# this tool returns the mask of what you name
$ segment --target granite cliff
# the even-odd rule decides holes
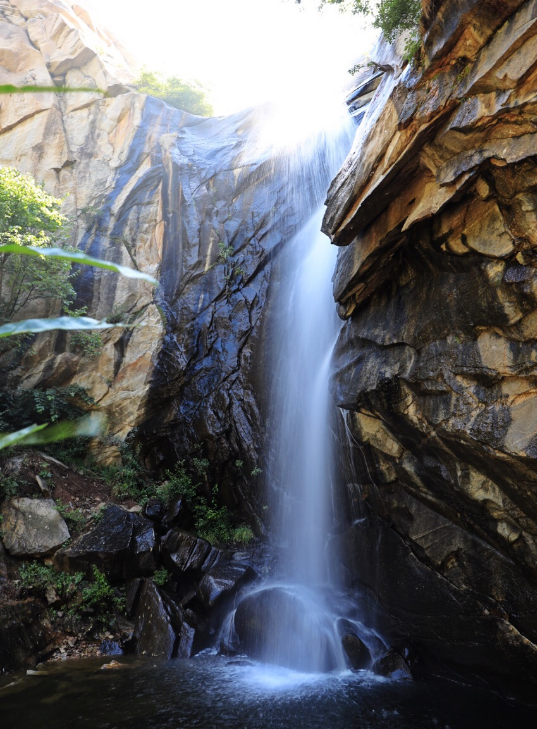
[[[341,442],[353,524],[343,532],[348,580],[362,595],[382,632],[391,643],[407,642],[425,669],[453,676],[483,675],[516,689],[537,676],[537,449],[536,339],[537,279],[536,247],[537,173],[536,97],[537,81],[537,1],[447,0],[437,5],[425,36],[421,62],[405,65],[395,48],[378,47],[374,72],[365,72],[353,97],[354,113],[360,112],[360,96],[371,96],[352,151],[330,189],[324,229],[340,249],[333,290],[343,325],[333,357],[332,390],[342,414]]]
[[[262,311],[269,309],[269,284],[273,257],[320,201],[314,186],[301,185],[302,204],[299,213],[289,189],[293,171],[284,158],[275,158],[267,148],[256,148],[252,133],[268,109],[249,110],[227,118],[198,118],[133,90],[133,75],[120,44],[77,4],[61,0],[4,0],[0,5],[0,81],[7,84],[95,88],[107,93],[43,93],[0,97],[0,163],[33,175],[52,194],[65,198],[64,211],[72,219],[74,244],[93,255],[138,268],[156,276],[161,284],[155,292],[150,285],[84,269],[76,280],[77,308],[86,306],[90,317],[127,319],[135,328],[109,330],[97,355],[89,359],[71,346],[65,334],[40,335],[9,375],[11,387],[65,387],[74,381],[85,387],[109,420],[108,442],[98,444],[97,455],[103,462],[119,462],[118,443],[136,432],[148,465],[155,468],[168,466],[201,445],[227,507],[237,508],[263,531],[249,473],[259,465],[263,428],[259,407],[264,364],[262,355],[253,356],[252,342],[263,333]],[[41,304],[20,313],[22,317],[55,313]]]

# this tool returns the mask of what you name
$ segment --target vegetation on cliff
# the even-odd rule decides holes
[[[60,213],[61,200],[50,195],[28,175],[24,175],[14,168],[0,168],[0,245],[12,244],[44,248],[53,243],[58,246],[66,245],[61,235],[67,221],[66,217]],[[3,253],[0,257],[0,324],[11,321],[21,309],[38,299],[51,299],[60,301],[63,306],[75,300],[75,292],[72,283],[73,273],[69,262],[38,257],[28,259]]]
[[[213,109],[206,97],[206,91],[202,85],[194,81],[187,82],[176,76],[166,77],[159,73],[144,68],[139,75],[135,84],[138,91],[160,99],[171,106],[198,116],[213,116]]]
[[[388,42],[394,42],[401,33],[407,31],[408,35],[405,46],[405,57],[410,61],[419,50],[421,44],[420,31],[420,21],[423,11],[428,9],[431,3],[424,0],[322,0],[321,5],[331,4],[340,6],[342,10],[373,17],[373,26],[380,29]]]

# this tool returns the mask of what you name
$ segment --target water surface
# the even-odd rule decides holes
[[[299,729],[504,729],[536,729],[537,709],[512,703],[486,691],[443,682],[415,683],[389,681],[367,673],[303,674],[287,669],[261,665],[237,665],[222,657],[202,656],[193,659],[168,662],[130,662],[121,656],[124,668],[105,671],[100,669],[106,658],[64,662],[45,668],[49,675],[24,677],[14,686],[0,690],[0,726],[12,729]]]

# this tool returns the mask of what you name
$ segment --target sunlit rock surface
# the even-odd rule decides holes
[[[76,382],[87,388],[110,421],[109,436],[123,439],[136,428],[149,465],[164,468],[202,442],[227,506],[250,515],[250,521],[260,512],[249,475],[259,464],[263,441],[263,427],[253,383],[263,381],[263,356],[253,357],[252,342],[262,337],[262,312],[266,311],[272,258],[312,210],[307,204],[297,215],[289,192],[288,175],[281,174],[265,153],[252,153],[249,134],[263,113],[250,110],[228,118],[205,119],[187,114],[129,89],[132,78],[125,55],[115,40],[77,5],[65,0],[3,0],[0,4],[0,83],[98,88],[108,93],[24,94],[0,97],[0,164],[14,166],[43,182],[48,192],[65,198],[64,212],[73,218],[73,235],[79,247],[91,254],[134,267],[156,276],[161,284],[155,291],[150,285],[84,267],[76,281],[78,297],[72,308],[88,307],[88,316],[128,320],[135,328],[109,330],[102,335],[103,345],[94,357],[82,356],[64,332],[39,336],[12,374],[12,385],[50,387]],[[98,454],[104,462],[118,462],[120,455],[114,440]],[[55,314],[44,304],[21,312],[20,316]]]
[[[411,640],[425,666],[445,674],[501,676],[514,687],[537,677],[537,234],[537,137],[535,123],[537,95],[537,2],[444,1],[425,36],[425,57],[419,69],[382,61],[385,73],[359,130],[355,146],[331,188],[324,228],[340,249],[334,285],[339,314],[345,320],[334,354],[332,389],[347,422],[340,435],[351,457],[345,469],[355,523],[344,535],[350,579],[362,592],[389,642]]]

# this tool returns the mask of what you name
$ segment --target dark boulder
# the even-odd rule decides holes
[[[139,515],[127,511],[116,505],[109,505],[105,511],[99,523],[90,531],[84,534],[68,547],[57,552],[54,559],[56,566],[63,571],[71,572],[82,571],[89,575],[94,564],[111,580],[128,579],[139,576],[151,575],[157,567],[156,552],[156,539],[153,524]]]
[[[180,529],[174,529],[168,533],[162,541],[161,550],[163,559],[168,567],[174,571],[183,572],[194,570],[205,572],[209,570],[220,560],[222,553],[205,540]]]
[[[153,499],[155,498],[149,500],[143,509],[143,515],[147,518],[159,523],[162,521],[166,512],[166,508],[159,499]]]
[[[401,654],[393,648],[390,648],[385,655],[375,661],[373,665],[372,669],[375,674],[394,679],[403,680],[412,680],[412,674],[407,663]]]
[[[116,641],[105,639],[107,640],[103,640],[99,648],[100,655],[110,656],[115,655],[123,655],[124,652],[120,645]]]
[[[163,517],[163,524],[168,528],[180,528],[188,531],[194,528],[194,517],[188,506],[187,501],[183,498],[179,498],[170,503]]]
[[[199,597],[204,607],[210,608],[230,597],[237,594],[238,591],[249,582],[255,579],[256,575],[255,571],[249,566],[240,564],[219,564],[205,574],[199,585]]]
[[[370,651],[360,638],[353,634],[348,634],[342,637],[342,646],[352,668],[356,670],[365,669],[370,667],[372,661]]]
[[[33,666],[40,655],[48,646],[52,638],[52,629],[47,616],[47,611],[44,605],[32,599],[33,600],[6,602],[0,606],[0,673],[26,666]]]
[[[288,587],[278,586],[258,590],[247,596],[240,602],[235,613],[234,624],[241,650],[251,656],[269,663],[273,663],[304,671],[328,671],[340,666],[341,649],[333,629],[333,621],[326,611],[325,607],[319,603],[307,591]]]
[[[175,601],[156,586],[152,580],[145,580],[138,602],[135,618],[135,628],[134,633],[137,640],[136,654],[169,659],[178,657],[187,659],[191,655],[195,631],[185,620],[183,611]]]

